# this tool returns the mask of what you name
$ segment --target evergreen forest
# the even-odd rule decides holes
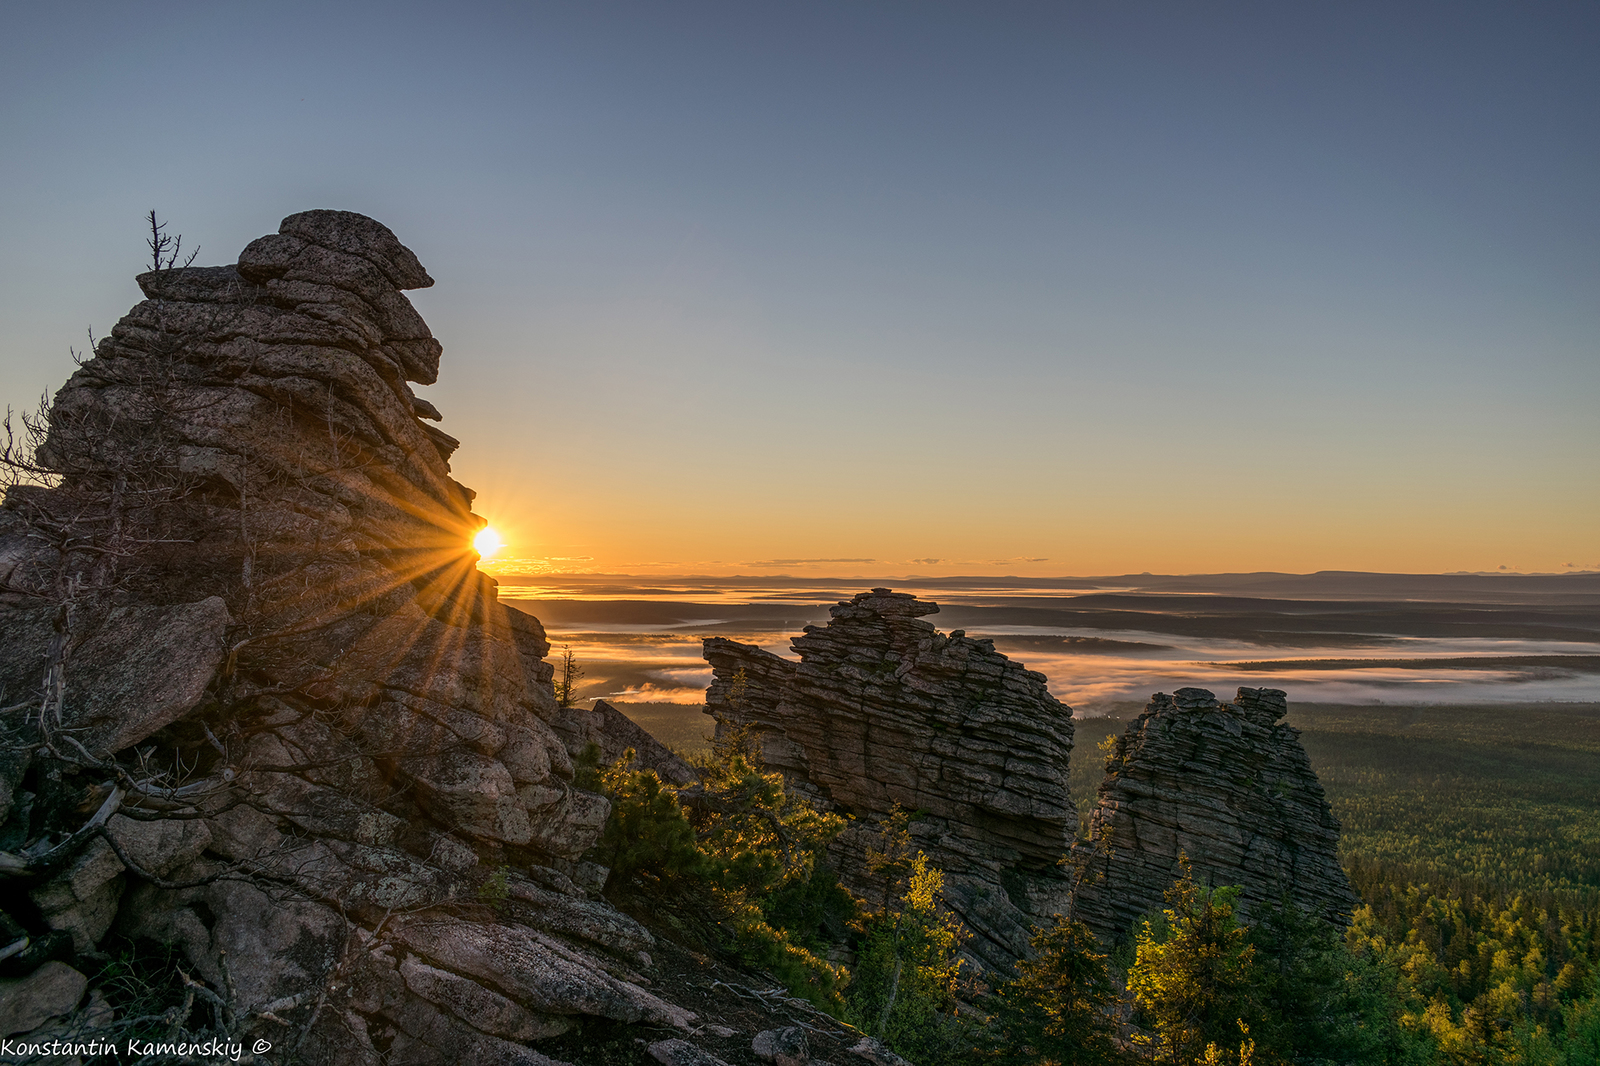
[[[758,739],[734,733],[695,756],[703,781],[675,790],[647,772],[590,760],[583,771],[616,805],[594,857],[613,868],[608,894],[623,904],[669,914],[685,937],[770,973],[820,1009],[874,1037],[918,1066],[979,1062],[1003,1066],[1134,1063],[1255,1065],[1359,1063],[1568,1066],[1600,1061],[1600,705],[1550,704],[1493,707],[1297,705],[1290,713],[1343,827],[1340,857],[1362,902],[1344,935],[1292,907],[1241,916],[1233,886],[1205,886],[1182,871],[1160,912],[1149,915],[1118,945],[1103,945],[1068,915],[1036,931],[1032,955],[1003,980],[979,980],[959,958],[965,930],[941,903],[943,876],[913,845],[911,810],[887,819],[867,860],[886,886],[879,899],[858,899],[840,887],[824,855],[845,821],[786,793],[781,776],[761,770]],[[1101,774],[1096,752],[1138,712],[1079,720],[1071,785],[1086,824]]]

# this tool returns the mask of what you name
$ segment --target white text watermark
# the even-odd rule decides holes
[[[125,1042],[92,1040],[69,1040],[61,1039],[37,1041],[7,1038],[0,1040],[0,1055],[45,1057],[66,1056],[92,1056],[125,1054],[131,1056],[170,1055],[205,1061],[241,1062],[244,1058],[246,1046],[243,1042],[214,1039],[202,1041],[163,1041],[131,1039]],[[258,1039],[250,1047],[251,1055],[261,1055],[271,1050],[271,1042]]]

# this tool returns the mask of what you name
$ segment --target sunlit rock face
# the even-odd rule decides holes
[[[705,654],[715,673],[706,701],[720,735],[746,724],[759,734],[764,760],[822,805],[857,816],[834,857],[847,884],[875,901],[883,889],[868,872],[865,856],[881,821],[897,805],[923,814],[911,827],[916,844],[945,874],[948,899],[975,935],[966,947],[981,963],[1004,968],[1027,953],[1030,921],[1060,895],[1065,876],[1059,864],[1076,831],[1077,817],[1068,792],[1067,766],[1074,736],[1070,710],[1048,694],[1044,677],[994,651],[992,642],[939,632],[921,617],[938,611],[936,604],[877,588],[836,606],[827,627],[809,627],[792,642],[798,662],[723,637],[705,640]]]
[[[351,212],[305,211],[245,248],[235,266],[157,270],[138,277],[145,295],[57,394],[37,463],[52,475],[10,490],[0,511],[0,697],[8,743],[0,754],[0,834],[13,848],[60,839],[125,779],[195,787],[158,799],[132,788],[112,821],[187,813],[185,846],[129,844],[127,864],[104,846],[33,878],[23,922],[41,939],[53,927],[86,951],[110,931],[175,944],[221,990],[232,959],[241,1017],[265,1006],[307,1032],[299,1054],[323,1062],[453,1062],[462,1049],[519,1062],[513,1042],[562,1031],[572,1015],[668,1018],[672,1011],[606,970],[646,949],[651,938],[637,923],[588,898],[571,878],[594,878],[578,859],[604,824],[607,800],[574,789],[540,623],[496,602],[494,583],[474,569],[472,493],[449,477],[453,439],[426,423],[440,417],[407,383],[435,381],[441,348],[401,290],[433,284],[414,255],[381,223]],[[493,870],[492,892],[505,942],[463,971],[428,930],[428,906],[475,906]],[[501,999],[538,979],[541,994],[479,1030],[458,1004]],[[500,955],[533,973],[535,956],[560,960],[560,980],[495,970]]]
[[[1089,842],[1076,848],[1073,857],[1082,876],[1075,911],[1107,944],[1128,936],[1136,920],[1162,908],[1165,890],[1181,875],[1180,856],[1187,858],[1193,877],[1202,884],[1240,886],[1243,915],[1289,900],[1309,913],[1343,926],[1357,901],[1337,858],[1339,827],[1295,729],[1280,721],[1288,706],[1281,690],[1240,688],[1234,702],[1222,704],[1207,689],[1183,688],[1170,695],[1156,694],[1141,717],[1116,741],[1090,822]]]

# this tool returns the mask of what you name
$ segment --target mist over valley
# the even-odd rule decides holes
[[[1340,572],[1305,575],[1269,574],[1032,579],[814,579],[785,577],[648,579],[637,587],[617,575],[500,575],[502,600],[542,618],[555,644],[570,647],[584,667],[584,697],[698,704],[711,675],[701,655],[701,638],[719,636],[750,642],[783,656],[806,625],[825,625],[831,605],[869,587],[892,587],[941,604],[931,621],[940,629],[993,640],[997,650],[1048,676],[1051,694],[1087,716],[1146,699],[1152,693],[1194,684],[1220,691],[1265,684],[1287,689],[1295,702],[1399,704],[1593,700],[1600,694],[1600,574],[1524,575],[1395,575]]]

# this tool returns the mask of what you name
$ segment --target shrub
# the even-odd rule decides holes
[[[855,1024],[885,1041],[891,1048],[923,1066],[969,1061],[973,1042],[968,1019],[961,1016],[956,999],[962,978],[958,947],[970,935],[942,901],[944,875],[919,852],[910,860],[906,890],[897,902],[864,920],[860,954],[850,991],[850,1015]]]
[[[631,770],[632,750],[610,767],[599,768],[599,750],[593,744],[578,760],[576,783],[608,795],[614,806],[590,858],[612,868],[606,891],[616,894],[636,885],[692,898],[695,907],[715,917],[725,947],[749,964],[769,970],[795,994],[835,1013],[843,1008],[839,993],[849,974],[817,956],[825,929],[842,934],[857,905],[819,858],[846,823],[840,816],[822,813],[786,789],[781,775],[759,770],[759,749],[746,732],[720,738],[709,757],[698,765],[702,781],[681,790],[663,783],[653,770]]]

